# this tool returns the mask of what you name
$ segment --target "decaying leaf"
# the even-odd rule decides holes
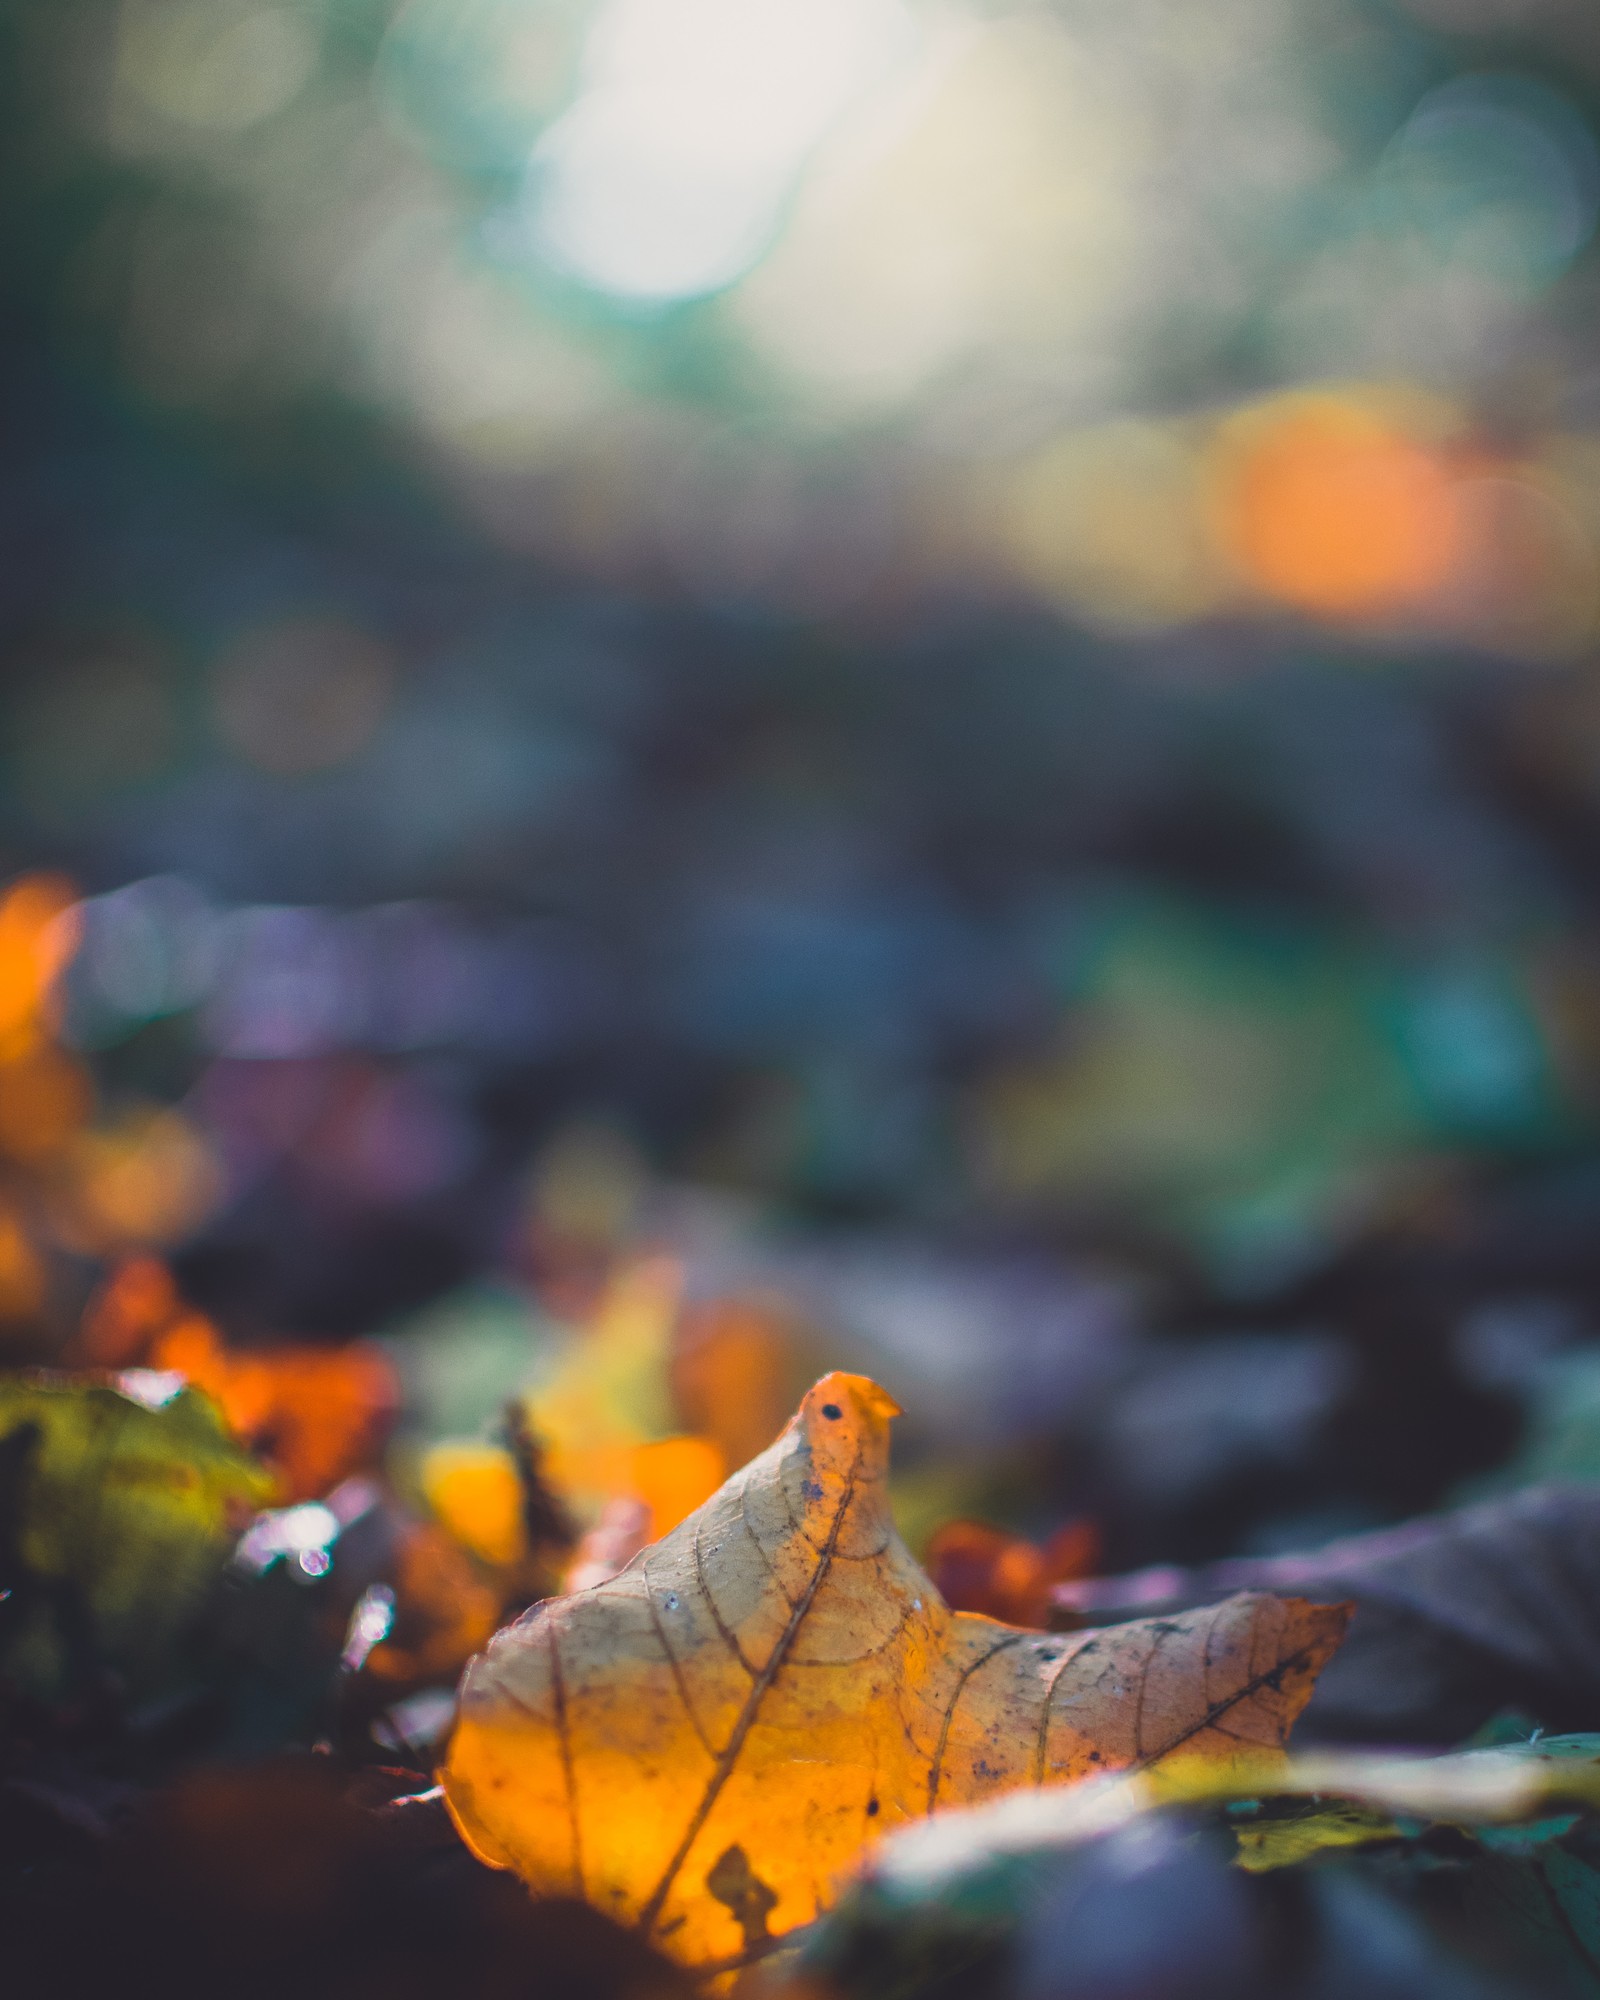
[[[891,1398],[865,1377],[834,1373],[813,1387],[785,1432],[695,1514],[607,1585],[539,1606],[496,1637],[463,1678],[460,1719],[441,1775],[452,1814],[474,1852],[547,1893],[580,1893],[698,1967],[737,1963],[825,1908],[864,1849],[886,1830],[944,1807],[1095,1773],[1201,1760],[1225,1766],[1276,1752],[1344,1628],[1343,1608],[1247,1596],[1187,1617],[1067,1636],[1020,1630],[948,1609],[894,1532],[886,1492]]]

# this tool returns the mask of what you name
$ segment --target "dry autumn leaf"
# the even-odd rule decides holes
[[[1179,1618],[1066,1636],[1019,1629],[948,1609],[893,1530],[886,1489],[891,1398],[865,1377],[834,1373],[817,1383],[784,1433],[683,1524],[606,1585],[539,1606],[499,1634],[468,1669],[442,1779],[455,1822],[476,1854],[546,1893],[583,1894],[686,1962],[705,1969],[739,1964],[826,1907],[865,1848],[885,1831],[947,1805],[968,1804],[1016,1789],[1180,1758],[1226,1765],[1277,1751],[1345,1627],[1345,1609],[1252,1595]]]

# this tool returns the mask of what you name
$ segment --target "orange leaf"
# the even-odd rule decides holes
[[[982,1613],[1020,1625],[1043,1627],[1049,1619],[1051,1586],[1092,1573],[1100,1541],[1092,1521],[1069,1521],[1042,1546],[980,1521],[957,1519],[944,1523],[932,1536],[926,1550],[926,1567],[944,1599],[955,1609]]]
[[[160,1338],[189,1316],[167,1264],[157,1257],[143,1255],[124,1258],[93,1296],[85,1309],[75,1344],[77,1360],[97,1367],[122,1368],[140,1361]]]
[[[688,1308],[679,1325],[670,1363],[671,1390],[685,1429],[718,1445],[728,1466],[740,1466],[764,1449],[782,1429],[800,1380],[790,1380],[792,1340],[777,1309],[763,1303],[728,1297]]]
[[[717,1445],[701,1437],[677,1436],[635,1446],[631,1461],[632,1493],[650,1510],[646,1540],[657,1541],[710,1498],[723,1482],[727,1465]]]
[[[523,1489],[514,1455],[507,1448],[478,1440],[448,1440],[432,1446],[423,1458],[420,1474],[421,1491],[435,1517],[454,1540],[491,1567],[508,1568],[522,1561],[528,1552]]]
[[[381,1349],[358,1342],[339,1348],[288,1346],[258,1351],[235,1352],[225,1349],[210,1322],[196,1313],[175,1323],[156,1341],[149,1356],[154,1367],[178,1372],[216,1399],[235,1434],[261,1454],[278,1474],[290,1500],[324,1495],[344,1476],[373,1459],[398,1407],[399,1389],[392,1365]]]
[[[15,879],[0,895],[0,1049],[9,1054],[30,1046],[50,1023],[55,985],[76,950],[81,928],[75,888],[64,877],[35,873]]]
[[[1177,1618],[1067,1636],[1023,1631],[948,1609],[893,1530],[886,1489],[891,1398],[865,1377],[836,1373],[821,1379],[781,1437],[678,1528],[607,1584],[539,1606],[496,1636],[463,1677],[460,1717],[441,1776],[455,1821],[474,1852],[546,1893],[582,1893],[686,1962],[708,1969],[742,1962],[826,1906],[866,1847],[888,1829],[947,1805],[972,1803],[1007,1791],[1180,1758],[1224,1766],[1277,1752],[1345,1626],[1346,1610],[1253,1595]]]
[[[36,1166],[58,1150],[83,1126],[93,1109],[93,1088],[83,1064],[49,1043],[42,1043],[0,1064],[0,1150],[27,1166]]]

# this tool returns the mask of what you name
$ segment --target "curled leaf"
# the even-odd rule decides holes
[[[1223,1766],[1276,1752],[1344,1628],[1343,1609],[1246,1596],[1186,1617],[1068,1636],[1021,1630],[949,1610],[893,1530],[886,1489],[891,1398],[867,1378],[833,1373],[817,1383],[782,1436],[674,1531],[607,1584],[540,1606],[497,1636],[468,1670],[442,1781],[455,1822],[482,1860],[515,1870],[543,1893],[582,1893],[689,1964],[735,1965],[825,1908],[863,1851],[886,1830],[942,1808],[1105,1771],[1200,1760]]]

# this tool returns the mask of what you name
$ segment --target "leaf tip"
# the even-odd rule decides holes
[[[808,1425],[847,1422],[852,1419],[871,1426],[882,1425],[903,1414],[902,1408],[882,1386],[868,1376],[835,1370],[821,1377],[801,1401],[800,1416]]]

